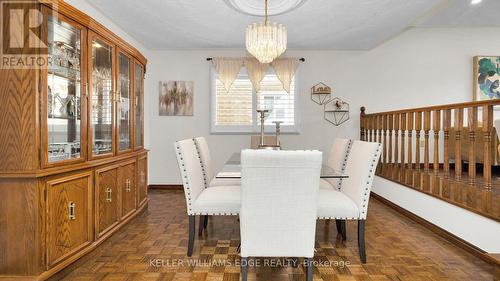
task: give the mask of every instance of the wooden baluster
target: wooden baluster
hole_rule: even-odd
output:
[[[409,112],[405,115],[407,115],[407,127],[408,131],[407,158],[408,168],[412,170],[413,163],[413,159],[412,161],[413,155],[413,130],[414,114],[413,112]]]
[[[365,129],[365,110],[366,110],[364,106],[360,108],[360,140],[364,141],[366,140]]]
[[[468,116],[467,120],[469,132],[469,153],[468,157],[469,161],[468,171],[469,179],[469,184],[474,185],[476,180],[476,148],[475,150],[476,144],[476,133],[478,117],[478,112],[477,107],[471,107],[467,109]]]
[[[372,142],[372,117],[370,116],[366,118],[366,128],[368,131],[368,141]]]
[[[381,123],[382,117],[381,115],[377,115],[376,118],[376,124],[378,140],[377,139],[378,143],[382,143],[382,125]],[[379,157],[379,164],[381,164],[377,166],[377,174],[379,174],[382,168],[382,157]]]
[[[455,140],[455,178],[457,179],[461,179],[462,168],[461,151],[461,133],[463,125],[463,108],[457,108],[455,109],[454,110],[455,116],[454,120]]]
[[[449,176],[449,131],[451,128],[451,109],[448,109],[444,110],[443,122],[444,138],[444,152],[443,150],[444,158],[444,173],[446,178],[450,177]]]
[[[394,129],[395,133],[394,142],[395,149],[394,150],[394,166],[397,167],[399,166],[399,160],[398,162],[399,154],[399,148],[398,150],[399,145],[399,141],[400,131],[399,133],[400,125],[400,121],[399,114],[395,114],[394,117]]]
[[[375,116],[372,116],[372,117],[370,121],[370,127],[372,131],[372,137],[370,141],[373,142],[374,142],[376,137],[377,131],[375,128]]]
[[[392,142],[393,144],[393,137],[392,139],[393,133],[393,115],[391,114],[389,114],[387,120],[387,125],[389,132],[389,137],[388,135],[389,140],[388,145],[388,162],[391,166],[392,164],[393,147]]]
[[[415,120],[416,140],[416,148],[415,159],[416,169],[419,170],[421,169],[420,151],[421,151],[420,147],[421,139],[422,119],[422,112],[415,112]]]
[[[372,126],[373,130],[373,137],[372,142],[377,142],[378,129],[377,126],[377,116],[373,116]]]
[[[425,144],[424,151],[424,168],[425,172],[429,172],[429,155],[430,151],[429,146],[429,133],[431,125],[431,112],[429,111],[425,111],[424,114],[424,142],[425,140],[424,146]]]
[[[366,127],[366,141],[370,142],[371,140],[371,118],[372,117],[369,116],[365,117],[366,121],[365,125]]]
[[[368,116],[366,117],[365,118],[365,132],[366,130],[365,137],[365,141],[369,142],[370,140],[370,117]]]
[[[401,157],[400,155],[401,168],[405,169],[405,153],[406,151],[405,146],[406,138],[407,114],[405,113],[401,113],[400,117],[401,131]]]
[[[376,116],[373,116],[372,121],[372,129],[373,131],[372,142],[376,142],[377,140],[377,130],[378,132],[376,124],[377,121]]]
[[[372,115],[369,120],[370,136],[370,140],[368,141],[373,142],[374,138],[374,125],[373,127],[374,122],[374,118]]]
[[[433,116],[433,123],[434,141],[433,162],[433,166],[434,174],[438,176],[439,170],[439,133],[441,124],[441,117],[440,110],[435,110]]]
[[[382,144],[382,126],[383,128],[382,122],[383,124],[382,120],[383,116],[379,115],[377,117],[378,138],[378,142]]]
[[[382,121],[381,119],[382,124],[383,134],[383,154],[382,156],[383,160],[382,160],[384,164],[386,164],[388,163],[387,156],[387,150],[388,152],[387,145],[387,122],[388,116],[386,115],[382,115]]]
[[[483,156],[484,160],[483,169],[483,177],[484,187],[490,189],[492,185],[491,178],[491,143],[492,139],[493,117],[493,105],[484,105],[482,108],[482,127],[484,144],[483,149]]]

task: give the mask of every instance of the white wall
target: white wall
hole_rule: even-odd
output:
[[[306,62],[301,65],[299,78],[300,96],[299,103],[301,118],[302,135],[283,135],[282,142],[287,149],[312,148],[327,151],[334,137],[358,137],[359,119],[359,108],[364,104],[369,112],[469,101],[472,100],[472,56],[480,54],[500,54],[500,37],[490,36],[499,32],[500,28],[482,28],[468,29],[414,28],[372,50],[360,52],[348,51],[288,51],[288,56],[306,57]],[[216,169],[220,168],[226,159],[234,152],[249,145],[249,135],[210,135],[209,128],[210,83],[209,78],[209,64],[204,58],[215,56],[245,56],[244,50],[188,50],[186,51],[153,51],[149,65],[149,83],[154,83],[148,88],[153,89],[148,103],[151,136],[149,135],[151,153],[150,158],[150,184],[180,184],[180,180],[173,148],[173,141],[194,136],[206,136],[211,148]],[[194,117],[159,117],[158,112],[158,81],[175,79],[195,81]],[[323,119],[323,109],[310,100],[310,87],[321,81],[333,87],[333,96],[339,96],[351,105],[351,120],[339,127],[335,127]]]

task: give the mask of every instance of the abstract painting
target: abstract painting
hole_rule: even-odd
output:
[[[473,61],[474,65],[474,101],[496,99],[500,98],[500,56],[476,56]]]
[[[159,87],[159,116],[193,116],[194,85],[194,81],[175,81],[161,82],[160,80]]]

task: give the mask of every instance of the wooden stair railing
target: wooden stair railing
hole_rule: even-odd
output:
[[[382,143],[383,151],[376,171],[376,175],[490,218],[500,222],[500,177],[492,177],[492,165],[500,166],[500,143],[493,124],[494,107],[500,105],[500,100],[491,100],[407,109],[367,114],[364,107],[361,108],[360,123],[360,140]]]
[[[362,140],[382,143],[384,149],[377,174],[395,181],[420,185],[414,182],[415,176],[409,172],[414,170],[420,173],[429,173],[460,181],[464,175],[464,161],[468,162],[466,177],[470,185],[477,185],[490,190],[492,183],[491,167],[492,163],[492,153],[497,153],[497,148],[492,148],[492,138],[498,137],[492,135],[493,129],[493,112],[494,106],[500,105],[500,100],[490,100],[407,109],[367,114],[364,107],[361,108],[360,125],[360,135]],[[478,163],[478,157],[482,158],[482,181],[478,184],[476,167]],[[482,151],[476,148],[478,134],[482,134]],[[450,165],[454,170],[453,176],[450,173]],[[464,149],[463,144],[467,141],[469,145]],[[452,137],[454,145],[450,147]]]

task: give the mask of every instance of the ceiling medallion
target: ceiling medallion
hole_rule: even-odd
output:
[[[286,27],[281,24],[270,22],[268,22],[268,0],[265,0],[265,21],[248,25],[246,29],[246,48],[249,53],[262,63],[269,63],[271,62],[285,52],[287,45],[287,32]]]
[[[228,6],[232,8],[241,13],[253,16],[258,16],[262,17],[265,13],[265,8],[261,0],[224,0]],[[273,0],[270,4],[268,8],[268,16],[274,16],[290,12],[294,10],[304,4],[308,0]]]

